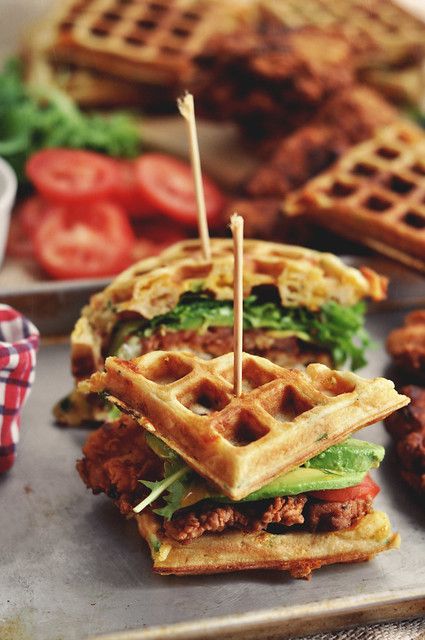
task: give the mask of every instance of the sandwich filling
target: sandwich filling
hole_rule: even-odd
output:
[[[275,479],[270,483],[239,501],[233,501],[221,494],[194,471],[171,449],[155,436],[146,432],[129,417],[122,415],[113,422],[105,425],[90,435],[83,449],[84,458],[76,464],[84,483],[95,493],[103,492],[113,499],[123,514],[131,515],[150,508],[160,518],[162,534],[182,543],[188,543],[205,534],[218,533],[231,529],[249,532],[265,530],[277,534],[286,532],[291,527],[301,531],[337,531],[352,528],[368,513],[372,512],[372,501],[379,489],[368,474],[370,469],[379,466],[384,454],[384,447],[351,438],[342,443],[330,447],[301,466]]]
[[[297,363],[304,364],[321,361],[332,362],[338,367],[349,361],[350,368],[354,370],[366,364],[365,351],[371,340],[364,328],[365,305],[361,302],[348,307],[334,301],[328,301],[315,311],[302,307],[285,307],[281,303],[277,289],[273,287],[259,287],[257,291],[244,300],[244,350],[255,355],[264,356],[278,364],[285,365]],[[155,350],[184,350],[213,357],[227,353],[232,350],[233,320],[233,300],[216,299],[208,291],[202,290],[183,293],[176,306],[170,311],[152,318],[121,319],[115,327],[109,347],[109,354],[125,359],[131,359]]]

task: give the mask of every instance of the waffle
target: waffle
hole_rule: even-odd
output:
[[[52,19],[56,29],[56,37],[50,48],[50,55],[52,59],[84,66],[132,81],[164,85],[176,85],[177,81],[184,82],[190,70],[190,62],[193,56],[201,50],[205,42],[212,34],[233,30],[240,17],[247,12],[250,3],[236,2],[231,7],[223,0],[156,0],[152,2],[145,0],[69,0],[60,5]]]
[[[306,214],[314,221],[346,237],[364,244],[388,256],[420,270],[425,271],[425,134],[421,129],[407,122],[399,121],[377,132],[373,138],[347,151],[333,167],[309,182],[300,191],[289,195],[283,204],[286,214]]]
[[[124,316],[151,318],[174,308],[182,294],[202,284],[202,288],[209,291],[218,299],[233,300],[233,249],[231,239],[212,239],[211,243],[213,262],[204,262],[198,240],[179,242],[163,252],[159,256],[140,261],[122,273],[102,292],[93,296],[76,325],[71,337],[73,375],[77,378],[84,378],[103,366],[103,353],[107,352],[112,331],[118,320]],[[257,285],[273,285],[278,289],[282,304],[289,306],[301,306],[315,310],[331,299],[343,304],[351,305],[368,296],[378,301],[385,297],[386,281],[370,269],[359,270],[347,266],[336,256],[299,247],[254,240],[246,240],[244,246],[244,297],[248,296]]]
[[[273,0],[260,0],[260,4],[266,12],[270,13],[289,28],[298,28],[312,24],[319,27],[326,28],[338,26],[354,47],[359,65],[367,67],[385,64],[392,64],[421,57],[425,50],[425,24],[389,0],[318,0],[286,0],[280,3]]]
[[[366,515],[353,529],[328,533],[289,532],[284,535],[264,532],[256,533],[227,532],[214,535],[204,536],[185,545],[165,536],[160,530],[160,520],[150,513],[146,513],[136,516],[139,532],[148,543],[152,554],[154,570],[161,574],[175,574],[179,575],[216,573],[252,569],[272,569],[290,572],[291,576],[297,578],[309,578],[312,571],[322,566],[329,564],[368,561],[378,553],[399,547],[400,541],[398,534],[393,534],[387,515],[381,512],[374,512]]]
[[[155,351],[130,361],[111,357],[106,360],[104,373],[96,373],[84,387],[91,392],[104,392],[107,398],[159,436],[191,466],[233,500],[239,500],[343,439],[352,432],[385,417],[408,402],[407,398],[396,393],[392,382],[381,378],[368,380],[347,372],[336,372],[321,364],[309,365],[305,371],[281,368],[264,358],[243,354],[243,392],[241,397],[233,397],[233,353],[207,361],[183,353]]]

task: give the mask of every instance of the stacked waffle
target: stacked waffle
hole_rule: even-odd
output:
[[[278,88],[294,77],[290,70],[296,68],[296,92],[285,97],[292,104],[305,96],[307,107],[312,100],[316,105],[320,95],[349,77],[350,70],[367,72],[369,81],[394,94],[409,94],[417,100],[416,80],[418,72],[417,61],[423,58],[425,25],[388,0],[346,2],[342,0],[311,0],[301,4],[293,0],[278,2],[271,0],[238,0],[231,3],[221,0],[66,0],[28,35],[25,44],[28,78],[36,84],[49,82],[66,90],[81,104],[92,105],[126,103],[159,109],[195,76],[196,84],[205,99],[205,109],[213,112],[215,118],[228,114],[238,118],[241,111],[273,113],[270,91],[264,92],[265,85]],[[241,69],[263,84],[252,92],[228,91],[227,81],[237,65],[240,71],[233,75],[233,82],[239,89],[244,77],[238,77]],[[280,49],[286,50],[285,65],[280,64],[276,75],[266,60]],[[195,59],[201,60],[201,74],[196,68]],[[327,64],[331,70],[327,76],[321,72]],[[211,87],[212,79],[217,79],[221,87]],[[400,75],[400,66],[407,66],[408,71]],[[274,35],[268,34],[265,25],[270,25]]]
[[[309,182],[300,190],[289,195],[286,199],[284,209],[289,214],[304,214],[321,225],[339,234],[364,244],[381,253],[420,270],[425,270],[425,167],[424,163],[425,135],[421,129],[407,122],[399,121],[380,130],[369,140],[348,150],[335,165]]]
[[[250,18],[249,2],[233,2],[231,7],[223,0],[139,0],[67,0],[41,23],[37,25],[27,37],[24,52],[27,63],[28,80],[35,85],[48,82],[64,89],[81,104],[90,105],[138,104],[147,107],[154,105],[156,109],[180,92],[190,74],[192,57],[202,51],[206,41],[215,33],[232,31],[239,22]]]
[[[83,449],[85,456],[77,466],[83,480],[96,493],[104,490],[117,500],[122,511],[137,518],[139,530],[151,548],[155,571],[166,574],[212,573],[257,568],[287,570],[295,577],[309,578],[312,570],[326,564],[369,560],[378,553],[398,546],[398,536],[392,533],[387,516],[372,509],[372,494],[325,505],[319,502],[311,488],[349,487],[363,483],[366,469],[378,465],[384,453],[381,447],[345,437],[358,429],[384,417],[409,401],[396,392],[391,382],[382,378],[367,380],[350,373],[333,371],[322,365],[310,365],[305,372],[283,369],[260,357],[243,354],[241,397],[232,395],[233,353],[207,362],[183,353],[155,352],[129,361],[108,357],[104,372],[94,374],[83,389],[103,394],[134,421],[125,418],[92,434]],[[151,488],[151,494],[134,507],[141,484]],[[134,445],[141,429],[146,430],[146,444]],[[151,481],[144,478],[158,478],[161,459],[164,465],[164,480]],[[168,487],[172,487],[163,507],[159,497]],[[113,469],[115,488],[111,487],[108,470]]]
[[[102,369],[107,355],[117,355],[129,358],[153,351],[173,349],[189,351],[207,358],[224,354],[232,349],[233,254],[231,241],[226,239],[211,239],[212,261],[204,261],[199,241],[186,241],[169,248],[157,257],[141,261],[122,273],[103,291],[93,296],[77,322],[71,337],[72,370],[77,382]],[[336,256],[298,247],[247,239],[245,243],[244,288],[246,327],[244,334],[244,349],[285,366],[297,366],[314,362],[335,363],[354,358],[359,366],[363,349],[349,348],[353,340],[359,347],[364,339],[361,328],[363,309],[357,303],[368,297],[381,301],[386,295],[386,280],[367,268],[359,270],[347,266]],[[56,406],[55,414],[60,423],[75,424],[102,420],[105,416],[104,406],[96,396],[91,396],[88,403],[76,390]],[[319,325],[325,326],[327,321],[332,323],[331,332],[320,337]],[[338,322],[339,314],[348,315],[347,322]],[[323,309],[328,310],[328,315],[323,316]],[[338,344],[344,348],[334,350]]]
[[[397,4],[388,0],[374,0],[370,3],[363,0],[310,0],[300,3],[295,0],[286,0],[282,3],[271,0],[260,0],[261,5],[267,14],[272,15],[289,28],[298,29],[311,24],[323,29],[338,28],[347,38],[353,47],[356,66],[364,79],[392,97],[416,101],[418,97],[418,86],[420,82],[420,62],[423,58],[425,26],[421,21],[405,11]]]

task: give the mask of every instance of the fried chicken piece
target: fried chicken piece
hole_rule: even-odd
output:
[[[425,310],[417,310],[407,315],[403,327],[393,330],[389,335],[387,339],[387,349],[394,359],[396,365],[421,378],[425,378]]]
[[[194,80],[193,91],[197,98],[197,109],[212,119],[234,120],[248,139],[263,139],[267,134],[288,133],[305,123],[312,117],[321,103],[334,92],[352,83],[354,75],[351,46],[340,32],[334,29],[325,30],[310,26],[290,31],[277,21],[267,20],[251,28],[246,27],[234,33],[217,36],[210,40],[202,54],[196,59],[198,71]]]
[[[304,511],[306,526],[310,531],[331,531],[348,529],[356,525],[361,518],[372,511],[372,499],[354,499],[343,502],[316,502],[309,500]]]
[[[130,513],[134,505],[141,500],[147,491],[138,479],[151,480],[162,478],[162,463],[146,443],[145,432],[135,421],[128,417],[123,415],[120,419],[112,423],[106,423],[101,427],[90,434],[83,448],[84,458],[77,461],[77,469],[84,483],[96,494],[103,492],[115,501],[122,514]]]
[[[275,197],[284,196],[290,191],[302,186],[305,182],[333,164],[346,149],[372,136],[377,129],[393,122],[398,117],[395,109],[373,90],[366,87],[355,85],[339,91],[327,100],[312,123],[302,128],[278,142],[272,158],[252,175],[245,188],[248,195],[256,197]]]
[[[411,398],[411,403],[386,419],[385,424],[387,429],[396,441],[396,451],[401,467],[400,471],[403,478],[416,491],[425,495],[425,388],[413,385],[402,387],[401,392]],[[416,320],[421,318],[421,312],[416,315]],[[415,316],[412,321],[415,322]]]
[[[425,389],[415,385],[408,385],[402,388],[400,392],[407,396],[411,399],[411,403],[389,416],[385,421],[386,427],[390,434],[397,440],[403,438],[412,432],[419,431],[417,432],[425,431]]]
[[[226,529],[237,529],[248,532],[260,531],[266,529],[269,524],[282,524],[289,527],[295,524],[301,524],[305,521],[301,513],[308,497],[302,495],[297,496],[277,497],[270,500],[250,504],[226,505],[201,505],[194,509],[179,514],[169,521],[164,521],[164,530],[168,536],[181,542],[188,542],[201,536],[206,532],[213,533],[221,532]]]

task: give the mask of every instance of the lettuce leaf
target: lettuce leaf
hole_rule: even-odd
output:
[[[360,302],[350,307],[346,307],[332,301],[327,302],[316,312],[300,307],[283,307],[277,299],[264,300],[257,295],[250,295],[244,302],[244,329],[261,329],[279,332],[288,332],[304,340],[330,350],[335,366],[339,367],[348,362],[351,369],[355,370],[366,364],[365,352],[371,341],[364,327],[365,304]],[[120,323],[117,327],[110,350],[111,354],[126,358],[130,352],[134,358],[137,354],[138,342],[139,337],[148,337],[163,328],[169,331],[190,330],[205,331],[210,327],[233,326],[233,301],[215,299],[205,292],[191,292],[183,294],[175,308],[166,314],[159,315],[148,321]]]
[[[0,72],[0,155],[6,159],[16,171],[20,186],[28,186],[25,174],[25,163],[34,152],[47,147],[64,147],[90,149],[116,157],[135,157],[140,150],[140,137],[136,120],[127,112],[114,112],[111,116],[95,113],[86,114],[62,91],[45,85],[29,88],[24,84],[21,63],[15,59],[9,59]]]
[[[134,508],[135,513],[139,513],[145,508],[161,496],[165,504],[161,508],[154,509],[154,513],[170,520],[176,511],[182,508],[182,500],[197,486],[202,488],[198,493],[201,500],[208,499],[226,503],[235,503],[228,498],[215,492],[206,484],[205,480],[185,464],[181,457],[157,437],[151,434],[147,434],[147,443],[159,457],[164,460],[164,477],[161,481],[151,482],[139,480],[152,491],[145,499]],[[345,441],[330,447],[305,463],[302,467],[319,469],[328,474],[344,475],[349,474],[350,483],[343,486],[349,486],[353,484],[353,479],[355,475],[362,477],[370,468],[378,467],[384,456],[384,448],[379,445],[350,438]],[[241,502],[262,499],[269,486],[270,497],[278,495],[275,487],[277,478],[260,490],[245,497]],[[261,498],[257,497],[259,493]]]

